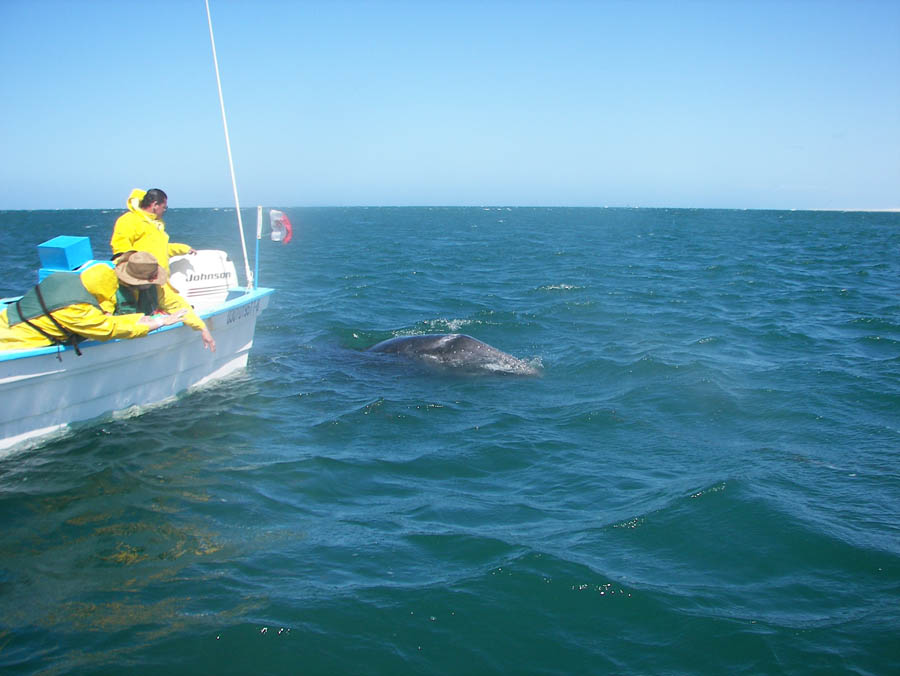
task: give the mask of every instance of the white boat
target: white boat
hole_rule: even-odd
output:
[[[223,251],[204,251],[194,255],[171,258],[171,281],[205,321],[217,344],[215,353],[205,349],[198,333],[182,324],[161,328],[141,338],[103,342],[89,341],[79,343],[80,357],[72,347],[48,347],[28,350],[0,351],[0,450],[6,450],[67,428],[72,424],[130,409],[164,402],[185,391],[225,377],[245,367],[253,342],[257,317],[267,307],[273,288],[256,288],[255,275],[250,271],[245,243],[208,0],[206,4],[212,50],[245,269],[246,289],[238,288],[234,266]],[[90,245],[88,238],[60,237],[38,246],[51,251],[51,265],[43,257],[39,280],[54,269],[75,270],[91,263]],[[262,224],[262,207],[257,210],[257,265]],[[284,227],[278,219],[279,241],[284,241]],[[272,211],[269,218],[273,222],[284,214]],[[53,252],[55,240],[64,240],[55,247],[61,251]],[[71,251],[82,252],[70,258]]]
[[[267,307],[273,288],[238,288],[234,266],[222,251],[200,251],[197,255],[174,257],[171,261],[172,279],[206,323],[216,341],[216,352],[205,350],[198,332],[182,324],[161,328],[141,338],[105,342],[87,341],[78,344],[82,353],[79,357],[72,347],[47,347],[0,353],[0,450],[9,449],[64,429],[73,423],[166,401],[187,390],[227,376],[245,367],[253,342],[257,317]]]

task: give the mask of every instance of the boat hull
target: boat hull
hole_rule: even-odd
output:
[[[253,342],[257,317],[267,307],[272,289],[254,289],[199,313],[205,320],[216,341],[215,353],[204,349],[199,333],[183,325],[162,328],[143,338],[102,342],[89,341],[81,344],[82,356],[77,356],[71,347],[59,351],[54,347],[18,352],[0,353],[0,388],[3,404],[0,408],[0,450],[10,449],[61,430],[71,424],[135,407],[160,403],[190,389],[227,376],[245,367]]]

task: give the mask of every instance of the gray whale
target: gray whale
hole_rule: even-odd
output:
[[[532,376],[541,374],[539,368],[465,334],[425,334],[427,335],[404,336],[389,339],[370,347],[367,351],[394,354],[431,366],[463,372],[493,373]]]

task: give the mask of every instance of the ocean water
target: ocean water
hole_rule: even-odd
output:
[[[278,288],[260,322],[247,372],[137,416],[99,419],[57,439],[0,457],[0,671],[7,674],[900,674],[900,214],[707,210],[516,208],[285,208],[295,227],[292,244],[261,243],[260,284]],[[363,349],[398,334],[464,332],[543,368],[540,378],[434,373]],[[35,279],[36,244],[57,234],[89,235],[96,253],[106,256],[114,211],[0,212],[0,295],[19,293]],[[173,240],[240,254],[233,210],[171,210],[166,218]]]

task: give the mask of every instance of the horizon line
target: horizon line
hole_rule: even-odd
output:
[[[265,208],[294,209],[376,209],[380,208],[391,209],[409,208],[414,209],[613,209],[630,210],[645,209],[649,210],[738,211],[834,212],[851,213],[900,213],[900,207],[875,208],[809,207],[707,207],[684,206],[678,207],[666,206],[612,205],[526,205],[504,204],[455,205],[449,204],[423,204],[419,205],[409,204],[333,205],[323,204],[287,205],[262,206]],[[39,208],[0,208],[0,212],[37,211],[125,211],[127,207],[118,206],[114,207],[61,207]],[[206,206],[173,206],[170,210],[207,209],[235,211],[235,206]],[[257,209],[257,206],[241,206],[241,211]]]

